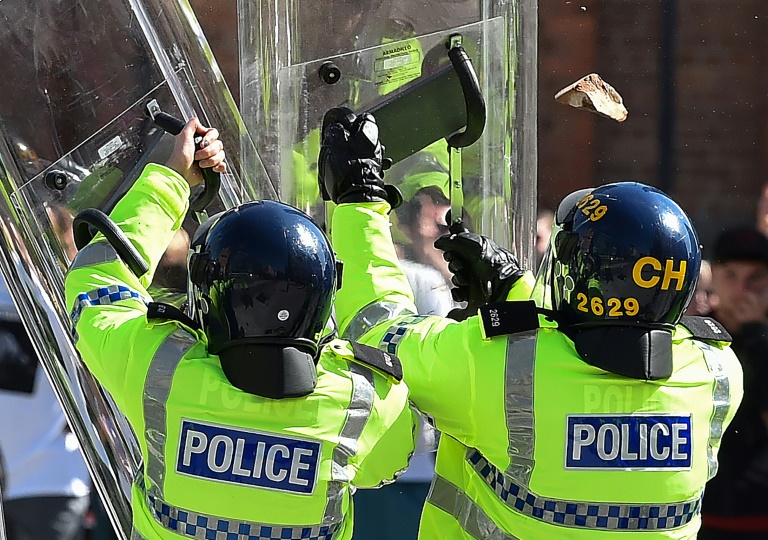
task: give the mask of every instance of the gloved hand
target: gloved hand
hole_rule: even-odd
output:
[[[444,251],[444,259],[449,263],[448,268],[453,273],[452,282],[455,287],[451,291],[455,302],[467,302],[467,308],[454,310],[447,316],[456,320],[462,320],[475,314],[480,306],[493,302],[504,301],[515,282],[525,274],[525,270],[521,268],[515,256],[489,238],[465,230],[442,237],[434,242],[435,247]]]
[[[380,144],[378,127],[373,116],[367,113],[357,116],[347,108],[335,108],[328,111],[324,118],[322,130],[323,138],[318,161],[319,187],[324,200],[331,200],[338,204],[346,203],[387,201],[394,210],[402,203],[402,196],[396,187],[383,184],[384,172],[391,164],[391,160],[384,158],[384,147]]]

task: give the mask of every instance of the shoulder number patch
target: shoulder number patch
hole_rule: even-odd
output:
[[[176,467],[178,473],[209,480],[256,486],[261,488],[306,495],[312,494],[315,488],[322,443],[306,439],[286,437],[249,430],[183,420]]]
[[[354,353],[355,359],[367,365],[377,369],[399,381],[403,379],[403,371],[401,363],[398,357],[391,353],[383,351],[354,341],[350,343]]]
[[[687,328],[695,338],[713,340],[727,342],[731,342],[732,338],[725,328],[717,321],[709,317],[701,316],[685,316],[681,318],[680,324]]]
[[[608,469],[625,470],[637,469],[652,470],[690,470],[692,458],[692,429],[691,414],[681,415],[572,415],[567,416],[566,450],[565,469],[579,469],[602,470]]]
[[[538,312],[534,301],[506,301],[482,305],[478,311],[481,321],[481,329],[483,337],[487,339],[494,337],[529,331],[539,328]]]

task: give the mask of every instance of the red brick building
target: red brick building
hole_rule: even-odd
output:
[[[585,0],[579,1],[539,0],[539,204],[552,206],[567,191],[597,182],[636,180],[656,185],[673,195],[694,219],[706,246],[724,225],[753,222],[758,194],[768,179],[768,2],[761,0]],[[619,91],[630,114],[623,124],[555,104],[552,96],[562,87],[594,70]]]

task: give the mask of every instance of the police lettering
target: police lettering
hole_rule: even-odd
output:
[[[297,400],[260,400],[251,395],[241,391],[229,384],[223,376],[216,376],[209,370],[204,373],[201,381],[199,399],[202,404],[214,408],[222,408],[230,410],[238,410],[248,413],[254,417],[267,417],[287,420],[299,416],[310,418],[319,416],[319,405],[317,401]]]
[[[638,405],[650,399],[654,392],[652,387],[644,385],[640,386],[624,385],[583,385],[583,399],[581,407],[584,413],[590,414],[599,412],[605,414],[620,414],[627,410],[634,410]],[[663,407],[667,405],[669,400],[666,396],[653,397]]]
[[[679,261],[679,266],[675,270],[675,261],[671,259],[667,260],[662,268],[662,263],[657,259],[653,257],[642,257],[635,263],[632,274],[634,282],[639,286],[645,288],[652,288],[657,286],[661,280],[661,289],[665,290],[669,289],[672,281],[676,281],[675,290],[681,290],[684,284],[687,267],[687,261]],[[643,271],[649,271],[650,277],[647,279],[643,277]],[[660,278],[658,273],[662,271],[663,267],[663,273]]]
[[[566,468],[575,469],[633,469],[637,468],[663,470],[678,470],[691,468],[691,415],[684,416],[614,415],[591,415],[589,416],[569,416],[567,426],[567,445]]]
[[[253,431],[183,420],[179,447],[177,469],[180,473],[202,478],[241,484],[248,484],[260,487],[303,494],[311,494],[315,487],[321,444],[315,441],[285,437]]]

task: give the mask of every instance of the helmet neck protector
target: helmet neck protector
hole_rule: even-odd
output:
[[[230,383],[237,388],[247,393],[272,399],[294,398],[309,395],[314,389],[317,382],[317,375],[314,355],[301,345],[292,346],[281,344],[254,344],[245,343],[232,346],[220,352],[219,357],[223,371]]]
[[[592,327],[566,327],[561,329],[573,342],[579,356],[588,364],[609,372],[639,380],[663,380],[671,376],[673,370],[672,351],[672,332],[669,328],[616,325],[597,325]]]

